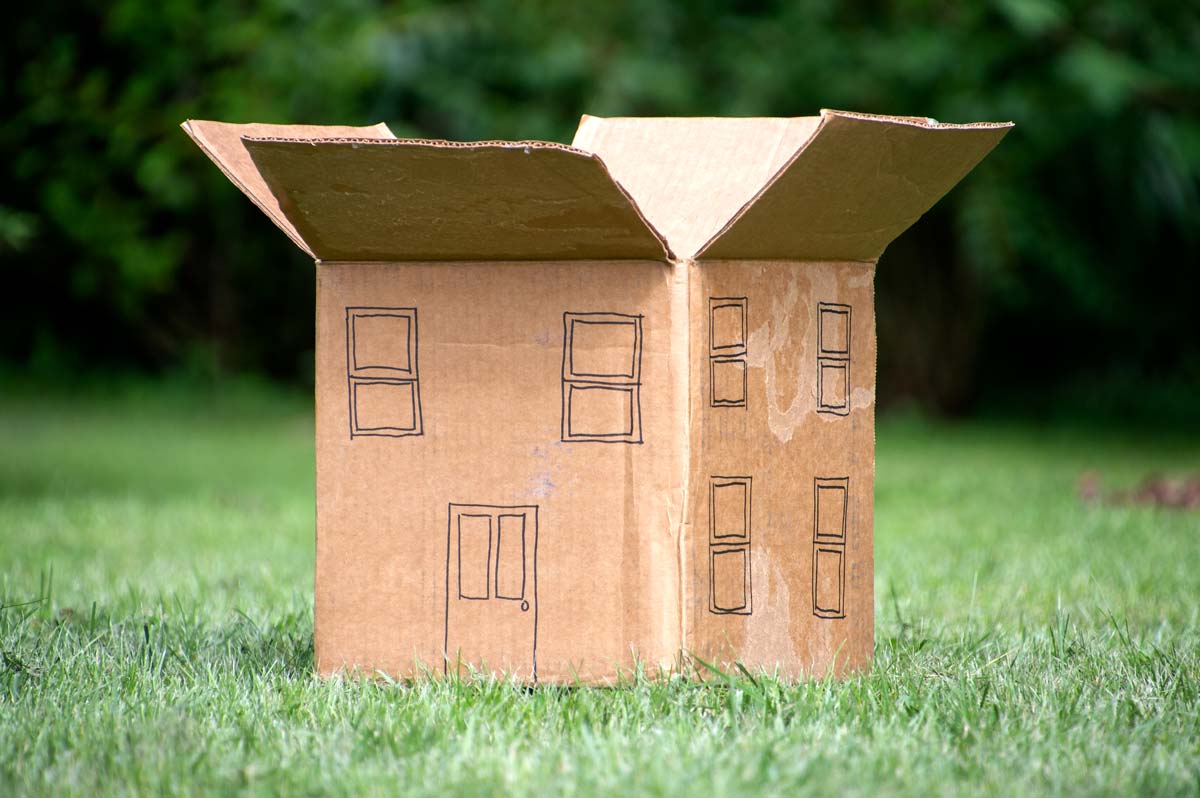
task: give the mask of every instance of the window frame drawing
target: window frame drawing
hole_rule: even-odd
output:
[[[812,580],[812,603],[814,616],[825,619],[842,619],[846,617],[845,606],[845,575],[849,518],[849,476],[843,477],[815,477],[813,499]],[[821,554],[838,556],[837,571],[838,599],[836,608],[818,606]],[[820,514],[821,506],[821,493],[823,491],[841,491],[841,519],[840,532],[836,535],[822,534]]]
[[[718,615],[751,615],[753,607],[752,584],[752,514],[752,476],[734,476],[712,475],[709,479],[709,612]],[[734,607],[719,606],[717,602],[717,584],[716,579],[718,558],[736,553],[741,553],[743,557],[743,603]],[[743,485],[743,526],[741,534],[719,534],[717,515],[717,494],[720,489],[734,486]]]
[[[709,407],[747,407],[748,396],[747,364],[748,302],[747,297],[715,297],[709,296],[709,344],[708,349],[709,371]],[[741,323],[741,332],[740,339],[737,343],[717,345],[716,337],[716,311],[729,307],[738,307]],[[718,398],[716,373],[719,366],[734,364],[740,367],[742,389],[740,399]]]
[[[817,311],[817,330],[816,409],[818,413],[839,416],[847,416],[850,412],[850,377],[852,314],[852,306],[845,304],[819,301]],[[826,344],[826,316],[837,316],[844,317],[845,332],[844,339],[844,349],[834,348]],[[827,385],[828,373],[839,373],[842,384],[842,402],[838,404],[826,404],[825,399],[825,389]]]
[[[591,312],[565,311],[563,315],[563,345],[561,378],[562,408],[560,436],[562,441],[571,443],[582,442],[642,444],[641,392],[642,353],[644,328],[642,315],[611,312]],[[629,373],[575,372],[574,338],[576,324],[590,324],[632,326],[634,334],[634,343]],[[629,405],[629,423],[625,430],[604,432],[572,430],[572,410],[577,391],[581,395],[587,391],[601,391],[627,394]]]
[[[346,306],[347,388],[350,438],[365,437],[403,437],[424,436],[418,361],[419,345],[418,315],[416,307],[390,307]],[[358,364],[356,319],[377,317],[405,318],[408,322],[408,333],[406,341],[407,368],[383,364]],[[409,427],[381,426],[367,427],[359,424],[358,413],[359,387],[379,385],[409,387],[411,394],[413,426]]]

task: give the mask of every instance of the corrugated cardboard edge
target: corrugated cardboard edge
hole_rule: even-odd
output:
[[[1014,126],[1014,122],[981,122],[957,124],[939,122],[930,118],[881,115],[821,109],[821,121],[810,137],[758,192],[693,256],[697,259],[735,259],[742,257],[736,252],[720,250],[718,246],[728,233],[753,212],[759,202],[788,172],[795,164],[803,159],[807,150],[841,120],[857,120],[934,131],[1004,130],[986,149],[978,153],[975,163],[981,161],[1000,141],[1008,130]],[[877,252],[858,257],[846,257],[845,253],[807,252],[780,252],[769,257],[806,260],[860,260],[864,262],[876,262],[884,250],[880,247]],[[955,180],[929,203],[929,208],[955,185]],[[907,221],[909,227],[918,220],[923,211]]]
[[[540,140],[495,140],[462,141],[431,138],[400,138],[392,137],[384,139],[364,136],[335,136],[313,137],[244,135],[240,137],[243,141],[266,142],[283,142],[313,144],[358,144],[392,146],[428,146],[437,148],[460,149],[479,149],[496,147],[517,148],[555,149],[585,156],[595,156],[591,152],[565,144]]]
[[[596,162],[604,177],[614,186],[637,220],[656,241],[661,249],[661,255],[650,259],[675,260],[675,256],[664,236],[650,223],[632,195],[615,179],[603,160],[596,154],[561,143],[535,140],[490,140],[467,142],[425,138],[394,138],[380,139],[365,137],[339,137],[301,138],[286,136],[242,136],[241,140],[243,147],[248,143],[270,143],[303,144],[313,146],[325,144],[348,145],[355,147],[410,147],[443,150],[531,149],[560,151]],[[279,195],[281,189],[267,176],[264,180],[271,193],[281,217],[285,218],[294,238],[304,240],[298,229],[305,223],[290,218]],[[630,259],[639,260],[647,259],[646,253],[630,254]],[[305,240],[301,246],[312,255],[315,251]],[[431,258],[421,257],[412,260],[428,262]],[[448,261],[460,261],[462,257],[452,257]],[[405,258],[389,258],[399,262]],[[340,257],[335,260],[355,260]],[[253,160],[254,153],[247,150]],[[499,256],[495,259],[510,259]],[[318,253],[313,256],[322,259]]]
[[[189,119],[181,124],[183,130],[222,172],[235,185],[278,227],[302,250],[313,257],[313,252],[300,237],[294,227],[281,211],[277,200],[253,165],[252,161],[242,142],[242,132],[249,130],[278,129],[294,136],[301,131],[321,132],[344,131],[373,131],[378,135],[374,137],[364,135],[363,140],[394,139],[391,130],[382,122],[367,127],[275,125],[253,123],[241,124]]]

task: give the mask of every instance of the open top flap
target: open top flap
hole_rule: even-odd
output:
[[[595,155],[561,145],[542,142],[492,142],[460,143],[418,140],[333,139],[302,141],[274,138],[246,138],[245,147],[277,199],[284,216],[318,259],[347,261],[453,261],[484,260],[663,259],[670,256],[665,244]]]
[[[599,155],[617,180],[631,194],[649,221],[662,233],[678,257],[690,257],[706,242],[775,175],[817,128],[820,117],[772,118],[601,118],[584,115],[572,145]]]
[[[278,203],[255,167],[242,141],[243,136],[273,136],[297,139],[310,139],[334,137],[351,137],[381,139],[393,139],[393,134],[383,122],[368,127],[256,124],[237,124],[200,120],[188,120],[180,126],[236,186],[240,189],[279,227],[299,246],[312,256],[312,253],[280,210]]]
[[[809,140],[756,196],[749,201],[696,255],[708,259],[793,259],[839,261],[875,261],[887,245],[931,207],[993,149],[1013,123],[942,124],[925,118],[875,116],[823,110],[819,127]]]

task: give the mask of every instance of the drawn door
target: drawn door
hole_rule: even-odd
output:
[[[445,632],[446,670],[466,674],[469,668],[536,680],[537,605],[536,562],[538,515],[536,506],[500,506],[465,504],[450,504],[448,518],[446,619]]]

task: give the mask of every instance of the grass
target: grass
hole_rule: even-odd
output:
[[[1200,787],[1200,513],[1080,504],[1072,489],[1080,473],[1097,468],[1113,486],[1130,484],[1150,471],[1176,472],[1200,467],[1200,440],[996,423],[952,426],[892,418],[879,426],[877,499],[877,650],[874,670],[850,681],[787,685],[768,679],[637,681],[617,689],[519,689],[502,683],[323,681],[311,676],[313,513],[310,409],[303,398],[267,390],[173,387],[67,396],[12,390],[0,400],[0,788],[0,795],[250,794],[620,796],[1148,794],[1198,795]]]

